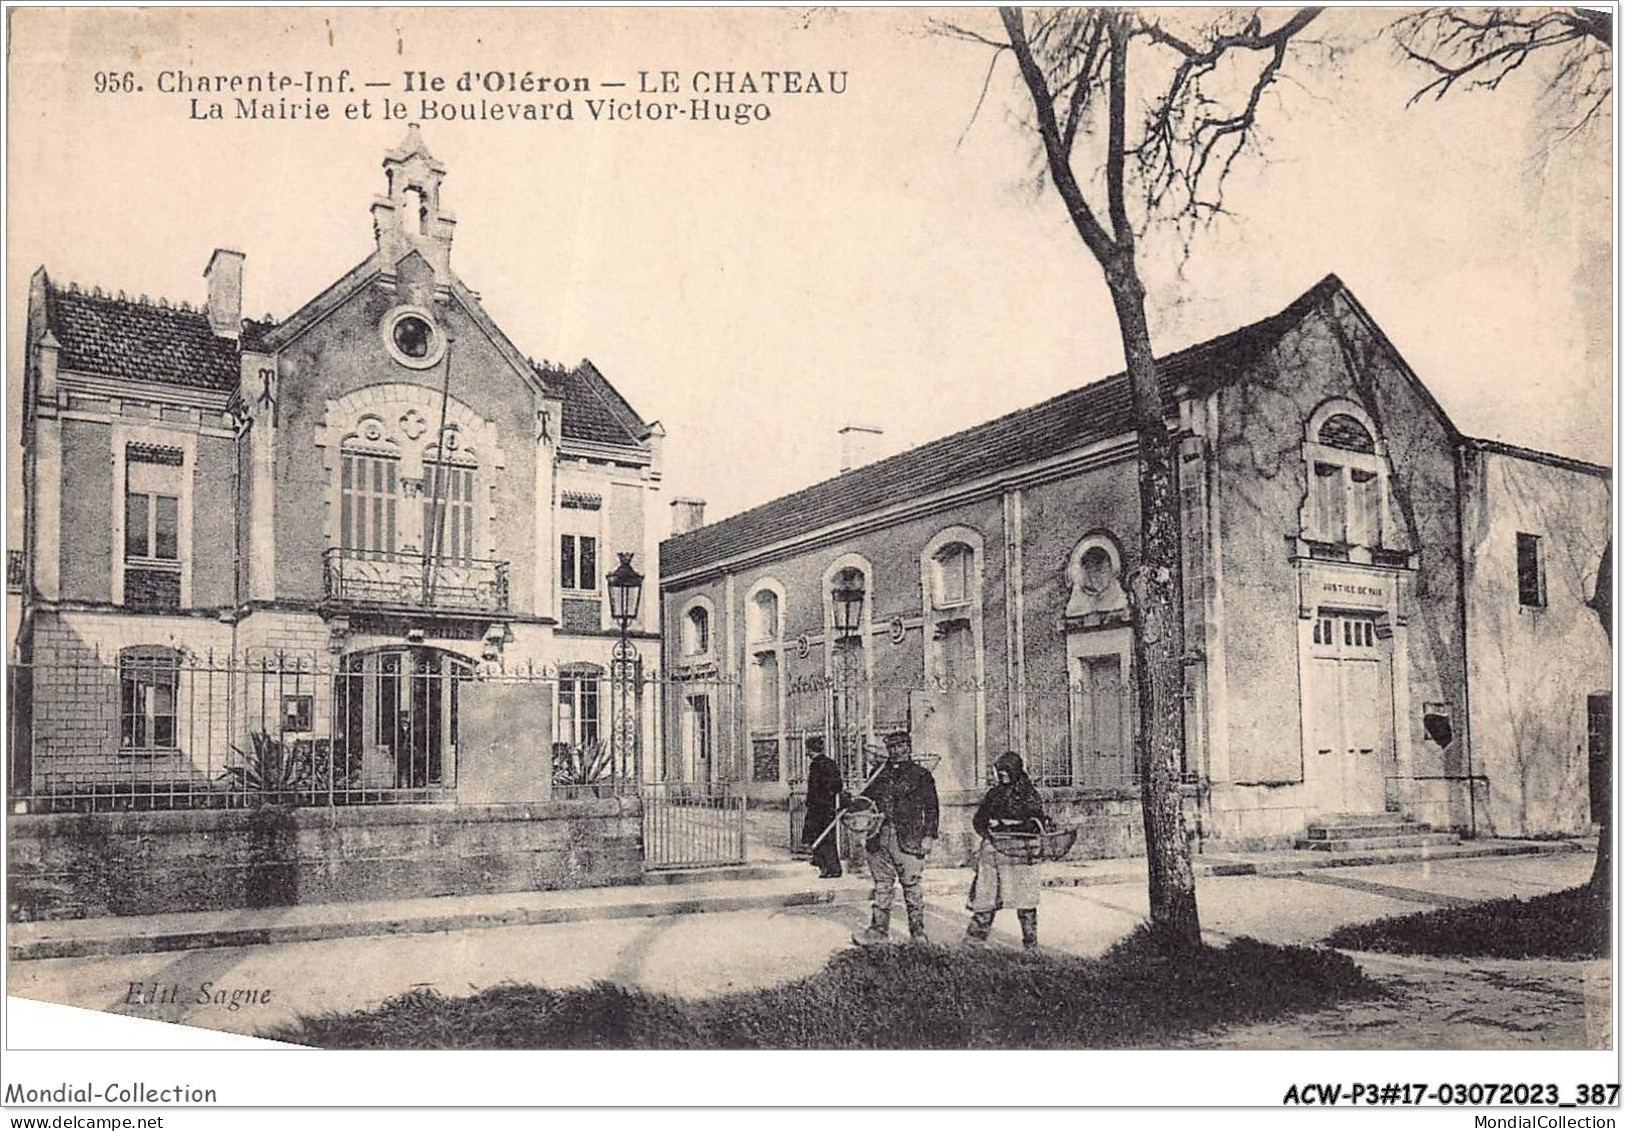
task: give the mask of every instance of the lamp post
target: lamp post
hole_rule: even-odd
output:
[[[611,736],[617,773],[624,778],[630,749],[634,785],[642,785],[641,748],[636,738],[634,653],[629,642],[630,623],[638,617],[644,578],[632,565],[633,553],[620,552],[618,566],[606,576],[611,614],[619,629],[619,637],[614,649],[612,662],[614,709]]]
[[[848,573],[844,573],[837,578],[831,593],[833,627],[835,636],[838,709],[836,721],[842,775],[859,774],[859,781],[867,769],[862,762],[861,731],[854,726],[852,675],[853,671],[852,643],[861,633],[865,589]]]

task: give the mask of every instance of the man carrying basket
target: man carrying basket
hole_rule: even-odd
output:
[[[888,942],[891,910],[897,884],[901,884],[912,942],[928,942],[924,922],[923,867],[939,833],[939,803],[932,773],[911,759],[911,743],[907,733],[891,733],[885,739],[885,764],[861,793],[879,814],[879,824],[870,828],[866,844],[868,861],[874,882],[871,926],[853,935],[854,943],[870,945]]]
[[[973,913],[966,935],[966,945],[981,946],[988,939],[997,909],[1015,908],[1026,949],[1037,947],[1037,908],[1041,884],[1038,837],[1048,824],[1041,800],[1018,754],[1006,751],[995,762],[998,783],[987,792],[972,820],[973,828],[983,841],[977,856],[976,873],[966,907]],[[1020,851],[1031,844],[1032,852]]]

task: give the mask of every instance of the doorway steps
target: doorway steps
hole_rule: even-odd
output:
[[[1435,847],[1461,843],[1457,833],[1435,831],[1428,826],[1409,819],[1398,813],[1388,812],[1373,814],[1336,814],[1324,816],[1308,825],[1305,836],[1296,841],[1296,848],[1328,852],[1362,852],[1374,849]]]

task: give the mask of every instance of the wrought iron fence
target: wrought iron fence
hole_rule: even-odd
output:
[[[808,762],[815,752],[823,751],[836,761],[844,781],[853,786],[864,781],[876,766],[889,735],[908,735],[916,759],[931,760],[940,788],[977,789],[991,780],[993,760],[1006,749],[1021,754],[1031,777],[1039,786],[1120,792],[1138,787],[1134,750],[1132,684],[1118,676],[1097,672],[1090,678],[1066,684],[1014,686],[992,683],[862,680],[819,677],[797,681],[788,688],[782,742],[786,762],[784,779],[794,790],[806,780]],[[752,764],[769,760],[768,735],[751,732]]]
[[[389,646],[335,657],[284,653],[223,657],[164,647],[127,648],[113,657],[14,664],[9,670],[8,792],[13,805],[34,812],[242,807],[257,804],[330,805],[454,802],[465,741],[494,727],[518,755],[547,758],[554,798],[622,796],[683,767],[697,768],[718,786],[740,780],[740,760],[732,722],[737,696],[727,681],[670,680],[636,670],[588,664],[514,670],[430,647]],[[494,710],[485,709],[487,687],[498,684],[524,685]]]

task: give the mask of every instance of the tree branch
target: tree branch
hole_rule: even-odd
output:
[[[1022,13],[1017,9],[1002,6],[999,10],[1023,79],[1029,89],[1041,138],[1044,142],[1052,179],[1081,237],[1090,250],[1103,265],[1113,252],[1113,242],[1089,207],[1071,169],[1070,152],[1064,147],[1054,113],[1054,98],[1026,36]]]

